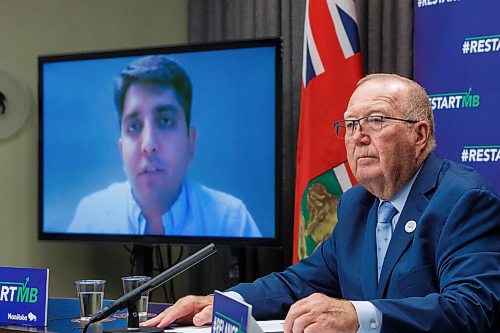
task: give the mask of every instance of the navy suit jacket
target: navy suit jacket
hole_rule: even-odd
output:
[[[230,289],[240,293],[248,303],[253,304],[253,315],[259,319],[283,318],[293,303],[316,292],[348,300],[369,300],[383,313],[382,332],[500,332],[500,198],[478,173],[467,167],[439,158],[432,153],[426,160],[412,187],[391,239],[384,262],[380,278],[377,283],[375,238],[376,216],[379,200],[361,186],[355,186],[342,196],[338,209],[338,223],[330,237],[308,258],[280,273],[274,273],[249,284],[240,284]],[[416,222],[416,229],[411,232],[405,231],[405,225],[412,220]]]

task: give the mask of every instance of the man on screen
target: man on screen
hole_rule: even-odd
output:
[[[345,141],[349,165],[359,184],[344,193],[338,206],[338,223],[330,237],[309,257],[279,273],[274,273],[250,283],[242,283],[228,290],[236,297],[241,297],[252,306],[252,313],[258,320],[284,318],[284,333],[365,332],[500,332],[500,197],[477,172],[470,168],[439,158],[433,151],[435,145],[433,111],[424,89],[411,80],[390,74],[373,74],[360,81],[350,100],[343,120],[335,123],[336,135]],[[193,322],[196,326],[211,322],[214,296],[187,296],[177,301],[174,305],[142,325],[164,327],[173,322]]]
[[[135,61],[122,71],[116,81],[115,90],[115,103],[119,114],[121,135],[118,143],[128,181],[111,185],[106,189],[92,194],[81,201],[68,231],[78,233],[141,234],[186,236],[259,237],[261,233],[242,201],[228,194],[208,188],[186,178],[186,172],[193,160],[196,140],[196,131],[190,125],[192,86],[188,75],[177,63],[163,56],[148,56]]]

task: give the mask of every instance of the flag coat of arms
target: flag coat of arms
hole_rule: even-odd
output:
[[[362,77],[362,67],[354,0],[307,0],[304,30],[304,48],[302,78],[301,106],[297,152],[294,227],[294,262],[309,255],[323,241],[329,236],[337,221],[337,206],[340,195],[355,184],[355,180],[347,164],[344,141],[337,138],[334,132],[333,123],[342,119],[350,97],[358,80]]]

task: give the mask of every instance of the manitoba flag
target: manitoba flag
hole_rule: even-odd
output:
[[[334,121],[342,119],[350,97],[358,80],[362,77],[362,67],[354,0],[308,0],[306,6],[300,119],[297,152],[297,161],[294,232],[294,262],[307,256],[323,241],[329,236],[337,221],[336,209],[340,195],[352,186],[355,181],[347,164],[344,141],[336,138],[333,127]]]

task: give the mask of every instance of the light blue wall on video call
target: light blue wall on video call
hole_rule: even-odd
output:
[[[264,236],[270,237],[274,236],[275,192],[275,96],[274,48],[266,48],[169,54],[170,58],[178,62],[190,76],[193,86],[192,124],[197,130],[197,139],[195,159],[188,176],[210,187],[235,195],[244,202],[254,218]],[[113,79],[128,63],[140,57],[120,57],[92,61],[80,60],[44,64],[43,98],[44,194],[44,215],[46,232],[64,232],[73,217],[77,205],[81,198],[114,182],[125,181],[125,176],[118,148],[119,122],[113,99]]]

